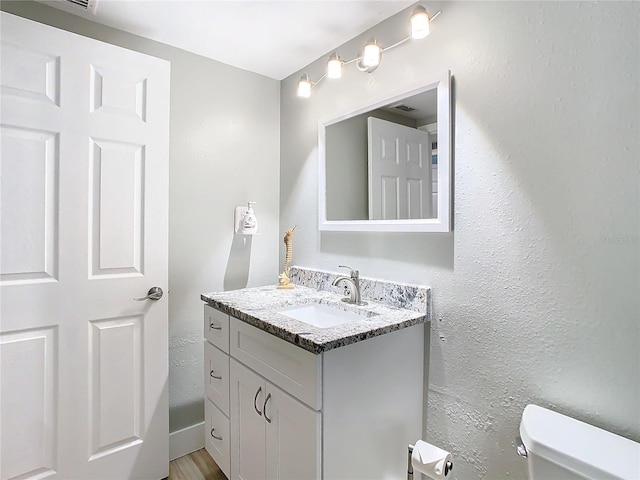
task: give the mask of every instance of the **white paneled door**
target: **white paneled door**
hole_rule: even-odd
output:
[[[368,121],[369,220],[423,219],[432,217],[432,165],[431,144],[428,133],[409,127],[369,116]]]
[[[169,63],[158,59],[32,22],[1,12],[1,25],[0,302],[0,411],[0,478],[156,479],[168,476],[167,329],[167,288]],[[166,292],[160,300],[133,301],[157,286]]]

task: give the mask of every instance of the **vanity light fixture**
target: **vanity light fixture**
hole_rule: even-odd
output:
[[[382,48],[377,44],[376,40],[372,36],[368,41],[364,48],[362,59],[362,65],[365,67],[377,67],[380,63],[382,52]]]
[[[297,91],[297,95],[301,97],[306,98],[310,97],[312,85],[311,81],[308,75],[304,74],[301,78],[299,82]]]
[[[414,10],[410,19],[411,27],[411,35],[388,47],[384,48],[377,43],[374,37],[370,38],[364,48],[362,54],[355,58],[347,61],[343,61],[337,52],[332,53],[327,64],[327,71],[319,78],[315,82],[310,80],[310,77],[306,73],[302,76],[298,84],[297,95],[304,98],[309,98],[311,95],[311,89],[323,80],[324,78],[335,79],[341,78],[343,66],[352,63],[356,63],[357,68],[361,71],[371,73],[379,66],[383,52],[390,50],[412,39],[418,40],[427,37],[429,33],[429,23],[442,13],[438,10],[431,18],[423,6],[417,6]]]
[[[343,62],[339,54],[336,52],[330,56],[327,67],[327,78],[332,79],[336,79],[341,78],[342,74],[342,68]]]
[[[411,17],[411,37],[414,39],[422,39],[428,36],[430,31],[429,26],[430,19],[428,14],[425,8],[419,5],[414,11]]]

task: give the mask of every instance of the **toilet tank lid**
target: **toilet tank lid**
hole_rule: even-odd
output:
[[[608,480],[613,479],[640,479],[640,444],[626,438],[547,409],[534,405],[527,405],[523,413],[520,428],[520,435],[525,446],[529,452],[539,456],[590,479]]]

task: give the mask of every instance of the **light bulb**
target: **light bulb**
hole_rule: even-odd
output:
[[[301,77],[299,82],[297,91],[297,95],[304,98],[309,98],[311,94],[311,89],[312,85],[308,75],[306,74]]]
[[[422,39],[429,35],[429,16],[425,8],[419,5],[414,11],[411,17],[411,37],[414,39]]]
[[[379,65],[381,56],[381,48],[376,42],[374,38],[371,38],[367,43],[364,48],[363,56],[362,61],[362,65],[366,67],[374,67]]]
[[[343,63],[338,53],[333,53],[330,57],[328,62],[327,69],[327,77],[330,79],[334,79],[341,78],[342,74],[342,65]]]
[[[380,55],[382,54],[382,50],[376,42],[375,38],[370,38],[366,45],[364,47],[364,52],[362,56],[362,64],[366,67],[377,67],[380,63]]]

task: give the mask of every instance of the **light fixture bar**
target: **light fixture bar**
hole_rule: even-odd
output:
[[[384,48],[383,49],[382,51],[385,52],[403,44],[412,39],[411,35],[407,37],[394,44]]]
[[[426,37],[429,32],[429,24],[443,12],[439,9],[433,16],[429,16],[425,8],[421,6],[417,6],[412,15],[412,20],[415,15],[424,15],[428,18],[426,24],[422,26],[422,31],[420,35],[414,37],[414,32],[408,36],[389,46],[384,48],[379,45],[373,37],[368,41],[362,55],[346,61],[342,60],[336,51],[330,56],[325,73],[315,81],[311,81],[307,74],[303,75],[298,84],[298,96],[308,98],[311,93],[311,89],[317,85],[325,78],[329,78],[333,79],[340,78],[342,74],[342,67],[352,63],[356,63],[359,70],[370,73],[376,69],[380,63],[382,54],[407,42],[412,39],[421,39]],[[377,46],[377,52],[374,51]]]

